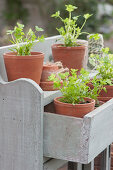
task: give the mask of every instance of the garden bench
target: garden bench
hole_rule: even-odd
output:
[[[55,91],[45,92],[40,88],[38,84],[33,81],[29,79],[24,78],[20,79],[10,82],[7,81],[7,77],[3,57],[3,53],[9,51],[10,46],[0,47],[0,115],[0,170],[56,170],[58,169],[70,161],[75,163],[69,164],[69,170],[94,170],[94,158],[102,152],[103,152],[103,157],[102,161],[101,170],[110,170],[110,145],[113,141],[113,99],[112,99],[103,105],[88,114],[83,118],[79,118],[60,115],[55,114],[49,112],[54,112],[51,106],[54,98],[61,95],[60,91]],[[46,38],[45,42],[37,44],[34,48],[34,51],[41,51],[45,53],[45,61],[48,61],[51,55],[51,46],[56,40],[58,36]]]

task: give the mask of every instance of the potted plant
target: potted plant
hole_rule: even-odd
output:
[[[59,74],[59,77],[56,77],[55,74],[52,74],[49,78],[49,80],[54,82],[54,86],[55,88],[59,88],[62,94],[62,97],[58,97],[54,99],[55,109],[57,114],[61,114],[69,116],[80,117],[82,117],[89,112],[91,112],[94,108],[95,104],[95,100],[89,97],[89,96],[93,95],[93,92],[92,95],[89,91],[90,87],[86,84],[90,81],[88,74],[89,76],[89,73],[83,69],[81,69],[80,74],[77,78],[77,70],[73,69],[71,69],[71,75],[70,77],[69,72]],[[63,81],[63,85],[61,87],[61,80]],[[60,80],[59,78],[60,76]],[[90,93],[90,95],[88,94]]]
[[[41,41],[41,42],[44,41],[44,37],[43,35],[39,37],[40,36],[36,36],[36,33],[40,31],[43,31],[43,29],[38,27],[39,26],[35,26],[35,31],[34,31],[30,28],[26,34],[24,31],[24,25],[19,23],[17,23],[17,27],[16,25],[13,30],[9,30],[8,29],[7,34],[11,35],[11,40],[10,40],[12,44],[16,44],[17,45],[11,48],[11,52],[6,53],[3,55],[7,74],[8,78],[8,81],[11,81],[20,78],[29,78],[33,80],[39,84],[40,82],[41,75],[42,71],[44,55],[42,52],[31,52],[32,47],[38,42]],[[34,41],[37,40],[39,41]]]
[[[107,47],[102,49],[103,54],[101,58],[100,55],[95,54],[91,54],[89,60],[89,61],[94,67],[94,68],[97,72],[97,76],[100,82],[100,77],[104,83],[104,89],[100,92],[100,96],[99,94],[101,100],[103,101],[107,101],[113,97],[113,54],[110,54],[109,51],[109,47],[108,49]],[[91,87],[92,89],[93,87],[93,86]],[[89,85],[91,86],[91,84]]]
[[[91,16],[90,14],[86,14],[82,17],[84,17],[84,22],[80,28],[77,24],[77,20],[79,19],[79,16],[72,17],[72,12],[78,7],[71,5],[65,5],[66,7],[66,11],[68,11],[69,15],[69,17],[64,19],[60,16],[60,11],[59,11],[52,15],[52,17],[59,18],[64,25],[64,27],[58,28],[57,29],[60,34],[63,38],[63,44],[53,44],[52,47],[52,52],[55,63],[57,61],[61,61],[64,67],[68,67],[70,69],[76,69],[80,70],[83,66],[84,61],[85,57],[86,49],[87,48],[86,46],[79,43],[77,43],[77,39],[78,39],[80,35],[85,34],[89,34],[85,32],[82,32],[82,30],[86,23],[87,19]]]

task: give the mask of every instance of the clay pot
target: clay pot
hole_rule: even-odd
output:
[[[103,101],[104,103],[110,100],[111,99],[113,98],[111,97],[98,97],[99,102],[100,101]]]
[[[103,90],[101,91],[99,95],[98,100],[105,102],[106,102],[111,99],[113,98],[113,86],[107,85],[103,86],[106,88],[107,92],[106,92]],[[88,83],[88,86],[92,89],[93,89],[93,85],[90,81],[90,83]]]
[[[106,102],[99,100],[97,101],[99,102],[95,101],[95,109],[100,106],[104,104]]]
[[[106,87],[107,92],[106,92],[103,90],[101,91],[99,96],[102,97],[113,97],[113,86],[107,85],[103,86]]]
[[[38,84],[40,83],[40,81],[42,70],[43,64],[44,54],[39,52],[31,52],[31,55],[27,56],[17,56],[16,53],[12,52],[8,52],[10,53],[6,53],[2,56],[4,56],[4,60],[7,74],[8,77],[8,81],[12,81],[20,78],[29,78],[33,80]]]
[[[54,99],[54,102],[56,113],[59,114],[68,116],[79,117],[81,118],[88,113],[94,110],[95,102],[95,100],[94,99],[86,98],[85,97],[85,101],[87,101],[91,103],[79,104],[75,104],[75,105],[67,103],[64,103],[58,100],[62,97],[58,97]]]
[[[63,66],[69,68],[70,71],[71,67],[73,69],[78,69],[80,72],[81,68],[85,67],[84,66],[84,59],[85,61],[86,48],[88,47],[84,46],[71,47],[67,47],[61,46],[64,44],[56,44],[52,45],[52,51],[53,57],[55,62],[60,61],[62,62]]]
[[[41,82],[49,81],[48,80],[48,78],[51,74],[56,72],[56,70],[57,72],[59,68],[58,67],[58,66],[53,63],[54,64],[44,64],[43,67],[41,78]]]
[[[55,89],[53,86],[54,83],[49,81],[47,82],[40,82],[40,87],[41,87],[43,91],[54,91],[59,89]]]

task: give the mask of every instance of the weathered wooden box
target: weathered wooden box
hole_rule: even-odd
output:
[[[79,118],[66,116],[47,112],[44,113],[44,156],[51,157],[58,159],[66,160],[86,164],[90,162],[109,145],[112,143],[113,139],[113,99],[111,99],[111,100],[96,109],[88,114],[83,118]]]

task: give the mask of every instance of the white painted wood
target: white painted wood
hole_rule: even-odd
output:
[[[44,106],[52,102],[53,102],[54,98],[59,97],[62,95],[60,91],[44,91]]]
[[[52,113],[44,113],[44,156],[51,157],[58,159],[66,160],[74,162],[78,162],[83,164],[87,164],[91,162],[97,155],[103,151],[106,147],[112,143],[113,139],[113,99],[112,99],[106,103],[88,114],[82,119],[83,118],[78,118],[61,115],[56,114]]]
[[[94,161],[91,162],[91,163],[84,165],[83,166],[83,170],[94,170]]]
[[[101,159],[101,165],[100,169],[103,170],[110,170],[111,169],[110,156],[110,150],[109,146],[102,152]]]
[[[73,161],[79,161],[79,157],[80,141],[81,128],[83,123],[83,120],[79,118],[70,117],[54,114],[48,113],[44,113],[44,156],[51,157],[58,159]]]
[[[43,165],[43,170],[57,170],[67,163],[67,161],[60,160],[54,159],[53,159],[49,161]]]
[[[111,99],[103,105],[86,115],[84,119],[89,119],[91,121],[89,137],[89,145],[88,150],[89,148],[88,155],[88,162],[92,161],[96,156],[100,153],[113,142],[113,99]],[[87,158],[87,155],[86,156]]]
[[[0,83],[0,170],[41,170],[43,169],[42,165],[43,165],[43,130],[43,107],[41,107],[41,106],[43,102],[43,92],[40,88],[34,81],[27,79],[21,79],[13,82],[7,83]]]

